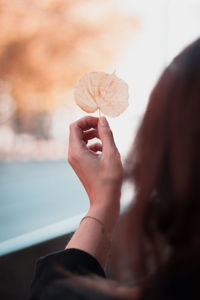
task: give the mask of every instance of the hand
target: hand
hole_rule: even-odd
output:
[[[98,207],[102,205],[107,207],[111,204],[113,208],[114,203],[119,206],[122,180],[123,174],[123,170],[120,155],[116,147],[111,130],[105,117],[96,118],[91,116],[87,116],[70,125],[70,134],[69,143],[68,160],[74,170],[84,186],[87,193],[90,199],[90,203],[91,207]],[[87,147],[88,140],[96,137],[101,140],[102,144],[98,143]]]

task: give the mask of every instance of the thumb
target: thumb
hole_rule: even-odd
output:
[[[113,152],[113,149],[116,150],[116,146],[114,140],[112,132],[109,126],[108,122],[105,117],[100,117],[99,120],[98,124],[98,128],[99,138],[101,139],[103,148],[102,152],[105,153]]]

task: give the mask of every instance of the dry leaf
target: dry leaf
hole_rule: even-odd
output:
[[[120,115],[127,108],[128,104],[128,96],[129,98],[128,90],[128,86],[123,80],[119,78],[114,74],[107,74],[103,72],[91,72],[85,74],[80,78],[75,87],[74,94],[75,100],[78,106],[82,109],[88,113],[94,112],[98,109],[104,114],[112,117],[116,117]]]

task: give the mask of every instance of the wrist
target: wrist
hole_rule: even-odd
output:
[[[112,233],[113,230],[118,219],[120,212],[120,203],[118,200],[118,203],[114,203],[104,204],[101,203],[92,205],[88,211],[89,212],[85,215],[87,216],[91,216],[96,218],[100,220],[104,225],[107,230]]]
[[[111,204],[111,205],[119,203],[121,195],[121,183],[119,184],[114,184],[116,185],[110,184],[106,184],[94,187],[88,194],[90,201],[92,207],[93,203],[94,205],[98,204],[107,205]]]
[[[91,193],[89,197],[90,199],[90,208],[87,214],[88,215],[95,217],[99,219],[104,223],[108,230],[112,231],[113,228],[119,216],[120,210],[121,185],[105,185],[103,188],[99,189],[95,189],[95,192]]]

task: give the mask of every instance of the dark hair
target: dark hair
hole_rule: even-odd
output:
[[[199,249],[200,245],[200,38],[181,52],[164,71],[151,94],[149,102],[134,143],[126,162],[126,174],[129,180],[135,184],[135,197],[126,214],[125,237],[124,241],[128,263],[133,274],[138,280],[146,278],[145,282],[150,282],[155,274],[165,271],[186,269],[200,263]]]

